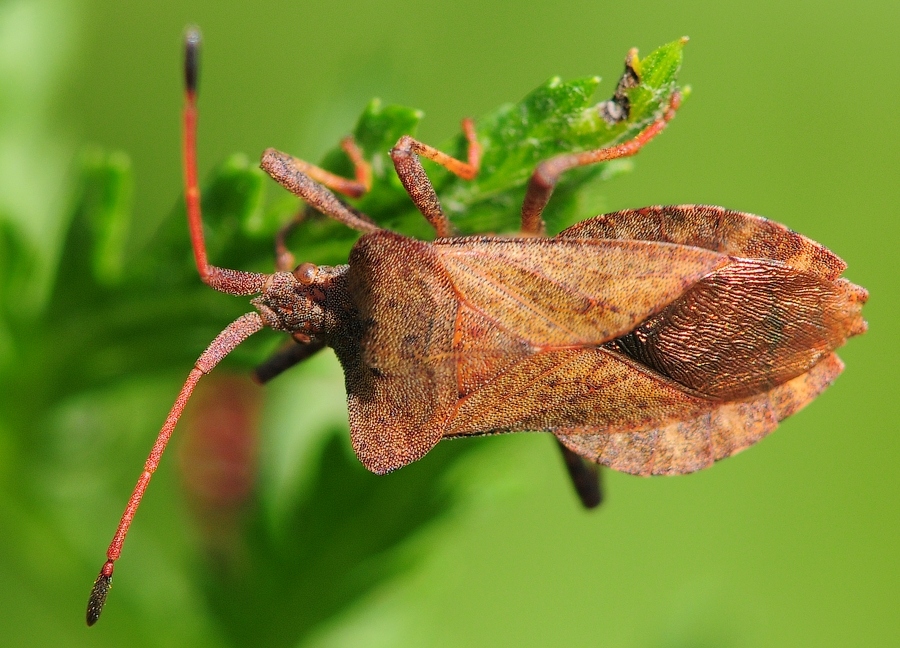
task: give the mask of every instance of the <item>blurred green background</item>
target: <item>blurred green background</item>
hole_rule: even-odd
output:
[[[890,646],[900,642],[900,485],[894,458],[900,447],[896,414],[900,287],[897,280],[900,62],[897,46],[900,4],[888,2],[471,2],[145,2],[7,1],[0,3],[0,380],[0,635],[5,645],[610,646]],[[848,278],[870,289],[869,332],[840,351],[848,369],[831,389],[758,446],[695,476],[647,479],[607,473],[608,501],[593,514],[580,510],[551,439],[539,434],[444,443],[422,461],[384,479],[365,474],[348,450],[340,368],[329,351],[260,391],[247,380],[245,368],[275,343],[273,335],[241,352],[199,391],[134,525],[103,620],[89,630],[82,619],[87,593],[149,445],[191,363],[213,335],[247,305],[197,286],[196,298],[126,295],[78,288],[90,271],[77,247],[91,232],[67,231],[68,221],[96,200],[112,202],[111,221],[133,209],[133,223],[124,248],[176,260],[172,276],[146,277],[164,287],[191,273],[187,231],[175,215],[180,197],[180,37],[191,21],[205,31],[199,151],[202,178],[237,150],[253,159],[269,145],[315,161],[349,130],[371,96],[419,108],[427,114],[418,132],[424,142],[441,143],[457,132],[458,120],[518,99],[551,76],[603,75],[602,96],[611,94],[629,46],[646,52],[686,34],[691,37],[680,78],[694,93],[665,134],[635,159],[635,170],[602,186],[607,210],[661,203],[709,203],[765,215],[828,245],[849,263]],[[135,175],[116,196],[96,198],[87,189],[98,169]],[[115,263],[92,271],[115,284]]]

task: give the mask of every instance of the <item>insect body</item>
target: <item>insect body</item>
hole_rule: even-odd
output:
[[[128,527],[167,442],[197,381],[242,341],[265,326],[290,333],[297,343],[262,365],[256,374],[263,383],[326,346],[333,347],[345,372],[352,445],[361,462],[372,472],[387,473],[422,457],[442,438],[519,431],[548,431],[556,436],[582,500],[589,506],[600,502],[596,464],[642,475],[689,473],[749,446],[818,395],[843,369],[833,350],[866,328],[860,313],[867,291],[839,277],[846,265],[823,246],[761,217],[713,207],[687,205],[622,211],[585,220],[547,239],[541,214],[560,175],[570,168],[632,155],[663,129],[679,105],[677,92],[662,116],[635,138],[615,147],[554,157],[538,165],[529,184],[522,211],[521,237],[455,237],[418,157],[425,156],[465,179],[477,175],[480,151],[471,121],[462,123],[470,145],[465,163],[404,135],[390,154],[411,199],[441,237],[426,243],[382,229],[338,200],[326,186],[349,195],[360,195],[369,185],[368,167],[350,139],[343,145],[357,169],[356,180],[344,179],[270,148],[263,156],[262,168],[314,209],[363,232],[345,266],[295,265],[284,244],[287,226],[277,239],[279,272],[269,275],[218,268],[206,263],[194,158],[197,35],[191,32],[187,43],[185,133],[186,196],[192,242],[200,276],[213,288],[233,295],[254,295],[254,311],[230,324],[198,359],[162,429],[123,516],[88,602],[88,624],[98,619]]]
[[[841,261],[820,245],[761,218],[713,207],[681,206],[622,212],[583,221],[553,238],[464,237],[425,243],[385,231],[365,235],[355,246],[348,266],[318,269],[323,278],[300,288],[294,276],[285,274],[287,299],[265,295],[255,302],[265,325],[290,331],[298,326],[335,349],[345,371],[353,446],[362,463],[375,473],[386,473],[420,458],[443,437],[530,430],[550,431],[576,453],[634,474],[689,473],[743,448],[773,429],[777,422],[810,400],[835,378],[842,365],[830,352],[865,327],[859,313],[865,291],[833,276],[842,269]],[[767,257],[752,258],[754,241],[763,234],[771,245]],[[658,240],[666,233],[691,237],[691,246]],[[633,226],[644,226],[643,240],[634,237]],[[295,309],[297,294],[307,307]]]

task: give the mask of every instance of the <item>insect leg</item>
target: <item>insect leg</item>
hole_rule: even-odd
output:
[[[481,148],[476,139],[473,120],[467,118],[462,121],[462,128],[468,142],[467,162],[463,162],[448,155],[407,135],[402,136],[390,152],[395,168],[402,183],[418,209],[435,229],[438,237],[446,237],[451,235],[451,227],[441,208],[437,195],[417,156],[422,156],[442,166],[452,173],[465,180],[473,180],[480,168]]]
[[[307,359],[325,347],[325,340],[318,338],[309,342],[303,343],[291,343],[287,346],[275,352],[272,356],[256,367],[253,373],[254,380],[260,384],[266,383],[297,364]]]
[[[668,122],[674,117],[681,100],[681,94],[677,91],[672,94],[670,103],[661,117],[646,128],[634,138],[618,145],[584,152],[564,154],[546,160],[538,165],[530,180],[522,208],[522,233],[532,235],[544,235],[545,225],[541,215],[562,173],[573,168],[635,155],[639,150],[663,130]]]
[[[558,445],[562,453],[567,470],[576,491],[584,507],[590,509],[597,507],[602,503],[603,499],[602,479],[599,465],[586,459],[572,451],[556,438]]]
[[[365,159],[352,136],[347,136],[341,140],[341,147],[354,165],[355,176],[353,180],[339,176],[296,157],[291,158],[292,164],[295,169],[332,190],[352,198],[359,198],[371,189],[371,167]]]
[[[279,229],[275,237],[275,263],[276,271],[283,271],[288,272],[293,270],[296,266],[296,260],[294,256],[287,247],[286,242],[287,237],[305,220],[311,215],[311,208],[307,205],[295,214],[293,218]]]
[[[311,167],[319,169],[297,158],[270,148],[264,152],[260,166],[276,181],[318,211],[354,229],[367,233],[377,231],[381,229],[366,216],[344,204],[327,188],[308,173]]]
[[[339,193],[356,198],[368,192],[371,187],[371,166],[364,158],[362,152],[351,135],[341,140],[341,147],[354,165],[355,181],[331,173],[321,168],[297,158],[292,158],[292,163],[296,170],[328,188]],[[290,271],[297,265],[293,254],[288,250],[285,242],[288,235],[311,214],[309,206],[297,213],[293,219],[279,230],[275,239],[276,271]]]
[[[197,360],[168,415],[145,463],[144,469],[132,493],[107,552],[107,558],[92,588],[87,609],[87,624],[92,625],[98,620],[111,584],[115,560],[119,558],[126,535],[151,478],[158,466],[162,455],[178,421],[196,385],[202,376],[208,373],[229,353],[251,335],[262,329],[264,325],[258,313],[252,312],[237,319],[218,335]]]

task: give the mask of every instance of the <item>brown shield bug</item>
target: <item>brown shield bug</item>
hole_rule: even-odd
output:
[[[332,191],[359,197],[370,187],[370,169],[352,140],[342,143],[357,172],[350,181],[273,149],[264,152],[261,167],[313,209],[363,233],[345,266],[295,265],[284,241],[293,221],[276,238],[276,273],[269,275],[209,266],[203,236],[195,156],[197,59],[200,35],[191,30],[186,41],[186,105],[184,113],[184,157],[187,209],[192,246],[200,276],[211,288],[233,295],[254,295],[255,310],[230,324],[196,361],[161,430],[122,517],[88,601],[87,624],[98,620],[128,528],[173,430],[198,380],[246,338],[267,326],[291,334],[296,344],[259,366],[256,377],[263,383],[327,346],[333,348],[345,372],[352,446],[362,464],[381,475],[420,459],[442,438],[522,431],[547,431],[556,436],[578,493],[589,508],[600,502],[597,464],[640,475],[690,473],[752,445],[817,396],[843,369],[833,350],[867,328],[860,314],[867,291],[839,277],[846,264],[823,246],[764,218],[716,207],[688,205],[627,210],[587,219],[547,239],[542,214],[561,175],[571,169],[635,154],[672,120],[681,98],[677,91],[659,118],[633,139],[612,147],[552,157],[538,165],[529,181],[517,237],[455,236],[419,158],[428,158],[465,180],[479,172],[480,150],[471,120],[462,122],[469,146],[465,163],[405,135],[390,152],[402,185],[439,237],[432,242],[418,241],[383,229],[336,198]],[[611,118],[626,109],[624,88],[636,78],[630,67],[608,107]]]

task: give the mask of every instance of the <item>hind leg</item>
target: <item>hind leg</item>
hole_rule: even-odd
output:
[[[597,507],[602,503],[604,495],[602,487],[602,480],[599,465],[586,459],[569,449],[557,439],[557,443],[562,453],[567,470],[577,494],[585,508],[590,509]]]
[[[544,161],[537,166],[529,182],[522,208],[522,221],[521,230],[523,234],[541,236],[545,234],[545,225],[542,217],[542,213],[551,196],[560,176],[566,171],[578,167],[635,155],[645,145],[663,130],[668,122],[673,118],[681,100],[681,94],[676,92],[672,95],[670,103],[661,117],[646,128],[634,138],[618,145],[584,152],[562,154]]]

